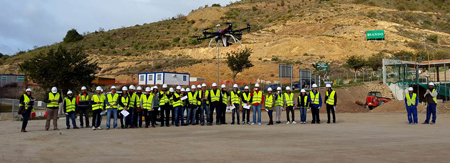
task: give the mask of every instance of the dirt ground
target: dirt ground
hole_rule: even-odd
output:
[[[450,142],[448,138],[449,132],[450,114],[439,114],[436,125],[411,125],[407,124],[405,113],[339,113],[337,117],[337,124],[304,124],[288,125],[284,124],[271,126],[264,125],[260,126],[243,125],[197,126],[142,129],[110,130],[94,131],[90,129],[66,130],[64,120],[59,120],[60,131],[43,131],[45,122],[41,120],[30,121],[27,133],[20,133],[21,122],[0,121],[0,162],[143,162],[244,162],[407,162],[450,162],[448,155],[450,148]],[[267,114],[263,111],[263,123],[267,123]],[[425,114],[419,114],[419,122],[424,120]],[[321,118],[322,122],[326,122],[326,115],[322,113]],[[231,120],[231,114],[227,114],[227,122]],[[312,118],[308,112],[308,121]],[[282,121],[286,118],[283,112]]]

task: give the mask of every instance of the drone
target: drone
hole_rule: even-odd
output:
[[[234,43],[238,43],[242,46],[241,42],[240,41],[242,38],[242,31],[245,31],[250,32],[251,27],[248,23],[246,28],[239,29],[235,30],[233,30],[233,24],[231,23],[225,23],[228,24],[228,27],[222,30],[220,30],[213,32],[206,31],[210,29],[211,28],[207,28],[202,30],[203,36],[191,36],[197,38],[198,42],[206,39],[210,39],[209,45],[207,46],[212,47],[210,46],[213,41],[217,41],[217,47],[221,44],[225,47],[232,45],[230,41],[231,38],[234,42]],[[219,28],[221,24],[217,24],[216,27]]]

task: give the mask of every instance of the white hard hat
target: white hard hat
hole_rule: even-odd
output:
[[[73,92],[69,90],[67,93],[68,94],[73,94]]]
[[[317,85],[315,84],[312,85],[313,88],[317,88]]]
[[[331,84],[326,84],[326,88],[331,88]]]
[[[227,85],[223,84],[222,83],[221,88],[226,88],[226,86]]]
[[[185,88],[181,88],[181,92],[185,92]]]
[[[435,83],[431,82],[430,81],[429,86],[434,86],[434,84]]]
[[[96,91],[101,91],[103,89],[99,86],[97,86],[96,89]]]
[[[196,86],[194,85],[191,86],[192,89],[196,89]]]
[[[233,85],[234,88],[238,88],[238,85],[236,84]]]
[[[169,89],[169,92],[174,92],[174,90],[171,86]]]
[[[111,88],[111,90],[115,89],[117,88],[113,85]]]
[[[277,91],[281,91],[283,89],[281,87],[277,87]]]
[[[177,86],[176,88],[177,90],[181,90],[181,86]]]
[[[153,86],[153,89],[158,89],[158,87],[157,86]]]
[[[256,82],[255,87],[259,87],[259,84],[257,83]]]
[[[303,89],[301,89],[302,94],[303,93],[305,93],[307,92]]]
[[[87,87],[83,86],[82,85],[81,90],[86,90],[86,88]]]
[[[129,86],[130,90],[134,90],[135,88],[135,86],[133,85],[131,85]]]
[[[202,85],[202,87],[206,87],[207,86],[204,82]]]
[[[27,92],[32,92],[31,88],[27,88],[26,91]]]
[[[191,91],[190,88],[186,88],[186,92],[190,92]]]
[[[57,93],[57,88],[56,87],[52,87],[51,92],[53,93]]]
[[[163,84],[162,88],[167,88],[167,84]]]
[[[272,88],[270,87],[266,90],[268,91],[272,91]]]
[[[217,85],[218,84],[214,83],[213,82],[212,87],[216,87]]]
[[[128,91],[128,88],[125,86],[123,86],[122,89],[122,91]]]
[[[292,89],[288,86],[287,85],[286,90],[290,90]]]
[[[138,90],[142,90],[142,87],[138,86],[137,89]]]
[[[150,92],[151,90],[151,88],[150,87],[146,87],[145,90],[146,92]]]
[[[101,88],[101,92],[104,92],[103,88]]]
[[[197,87],[199,90],[202,86],[201,85],[197,85]]]
[[[410,87],[409,86],[408,91],[413,91],[413,89],[414,88]]]
[[[249,87],[247,86],[245,86],[244,89],[249,89]]]

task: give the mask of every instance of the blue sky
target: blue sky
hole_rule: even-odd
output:
[[[186,15],[194,9],[207,4],[210,6],[214,3],[218,3],[224,6],[234,0],[1,0],[0,5],[0,53],[12,55],[21,50],[33,49],[34,46],[41,46],[53,44],[61,41],[69,29],[75,28],[80,34],[87,31],[92,32],[102,27],[106,30],[113,29],[158,21],[167,18],[175,16],[180,13]]]

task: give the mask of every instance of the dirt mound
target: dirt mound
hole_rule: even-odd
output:
[[[375,108],[370,112],[406,112],[406,107],[404,101],[394,100],[393,100],[389,102],[381,105],[381,106]],[[426,113],[426,106],[419,103],[418,107],[417,105],[418,111],[420,113]]]

